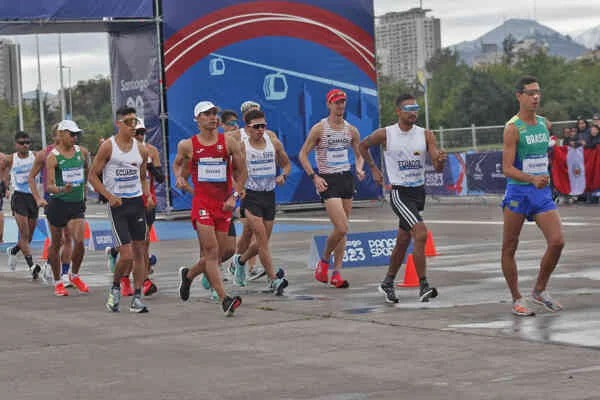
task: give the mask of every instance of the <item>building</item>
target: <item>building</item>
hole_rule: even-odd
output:
[[[18,101],[18,80],[19,62],[17,50],[17,45],[7,40],[0,40],[0,99],[6,100],[11,106],[15,106]]]
[[[380,67],[380,73],[395,80],[403,80],[410,84],[414,83],[418,69],[424,69],[427,61],[441,48],[441,36],[440,19],[426,16],[430,10],[419,7],[402,12],[391,12],[376,18],[376,50]]]

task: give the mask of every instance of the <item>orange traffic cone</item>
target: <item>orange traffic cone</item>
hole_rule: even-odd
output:
[[[156,232],[154,226],[152,226],[150,231],[149,234],[149,238],[150,242],[158,242],[159,240]]]
[[[396,285],[399,287],[419,287],[419,279],[417,275],[412,254],[408,254],[405,270],[404,281]]]
[[[50,242],[51,242],[49,237],[46,237],[45,241],[44,242],[43,250],[42,254],[40,258],[41,261],[47,261],[48,259],[48,249],[50,246]]]
[[[425,256],[437,256],[438,254],[436,250],[435,243],[433,238],[432,233],[429,229],[428,231],[427,238],[425,246]]]
[[[86,219],[85,224],[84,239],[91,239],[91,233],[90,226],[87,220]]]

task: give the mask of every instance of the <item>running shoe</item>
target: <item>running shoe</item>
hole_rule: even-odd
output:
[[[31,269],[32,279],[34,280],[38,280],[40,276],[40,274],[42,270],[41,266],[38,264],[34,264],[34,265]]]
[[[202,273],[201,283],[204,289],[209,290],[213,287],[211,285],[207,278],[205,273]]]
[[[215,289],[212,288],[212,286],[209,290],[209,296],[212,301],[219,301],[219,296]]]
[[[61,280],[62,280],[65,287],[67,288],[69,287],[73,287],[72,282],[71,284],[70,274],[62,274],[61,276]]]
[[[8,258],[8,263],[7,261],[9,271],[14,271],[16,270],[17,260],[16,255],[13,255],[11,252],[12,247],[8,247],[6,250],[6,251]]]
[[[286,278],[282,277],[283,278],[277,278],[271,281],[270,284],[271,291],[277,296],[282,296],[285,288],[288,286],[288,282]]]
[[[512,308],[512,312],[514,315],[521,316],[535,316],[535,312],[534,312],[527,307],[524,298],[520,298],[515,301],[514,302]]]
[[[239,261],[240,257],[240,255],[234,255],[231,263],[234,269],[234,284],[238,286],[242,287],[246,286],[246,278],[245,265],[241,265]]]
[[[264,268],[259,266],[255,266],[252,270],[248,272],[248,281],[254,281],[259,279],[266,275],[266,272]]]
[[[222,308],[224,313],[227,317],[233,316],[233,315],[235,311],[242,303],[242,298],[239,296],[229,297],[231,296],[226,296],[223,300],[222,304]]]
[[[533,291],[532,296],[532,301],[537,304],[541,305],[547,310],[551,312],[556,312],[562,310],[561,304],[555,300],[553,300],[549,293],[545,290],[540,292]]]
[[[143,286],[142,291],[144,296],[150,296],[158,292],[158,288],[150,279],[146,279],[143,284]]]
[[[388,303],[394,304],[399,302],[399,300],[396,295],[395,289],[393,284],[389,285],[382,283],[378,286],[378,291],[383,294],[384,294],[385,300]]]
[[[120,288],[114,287],[113,287],[109,289],[107,296],[107,300],[105,304],[106,307],[108,311],[113,312],[119,312],[119,307],[121,295],[120,290]]]
[[[71,276],[70,281],[75,288],[80,292],[78,293],[89,293],[89,287],[83,282],[79,276]]]
[[[316,266],[314,274],[315,279],[320,282],[324,283],[328,283],[328,272],[329,264],[324,262],[320,259],[316,265]]]
[[[190,296],[190,288],[192,281],[186,277],[189,269],[183,266],[178,269],[179,279],[178,288],[179,296],[182,301],[187,301]]]
[[[129,311],[133,313],[146,313],[149,311],[147,307],[142,301],[140,295],[135,295],[137,296],[134,296],[130,305]]]
[[[126,276],[122,276],[120,280],[120,284],[121,294],[122,297],[126,297],[133,296],[134,292],[133,287],[132,289],[130,278]]]
[[[59,281],[55,286],[54,290],[54,294],[57,296],[68,296],[68,292],[64,285],[62,281]]]
[[[41,280],[44,284],[49,285],[54,283],[53,273],[51,268],[49,264],[48,263],[44,263],[41,274],[40,275]]]
[[[330,286],[336,288],[347,288],[349,287],[349,283],[348,281],[341,278],[341,274],[337,271],[334,271],[331,278],[330,282]]]
[[[109,247],[105,247],[105,263],[106,267],[109,272],[114,273],[116,262],[116,257],[112,256],[111,249],[113,248]]]
[[[434,298],[438,296],[438,292],[436,288],[427,285],[422,287],[421,286],[419,293],[419,301],[422,302],[429,302],[429,298]]]

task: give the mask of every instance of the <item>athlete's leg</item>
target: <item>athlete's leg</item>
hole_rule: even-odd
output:
[[[327,239],[325,248],[322,257],[323,261],[328,262],[332,253],[341,242],[345,242],[346,235],[348,231],[348,217],[346,214],[341,198],[327,198],[325,202],[326,211],[333,226],[333,230],[329,235]],[[343,248],[341,257],[336,258],[336,267],[337,269],[341,268],[341,264],[343,257]]]
[[[73,244],[72,259],[72,273],[78,276],[80,269],[85,251],[84,241],[85,227],[85,220],[80,218],[70,220],[67,224],[67,229],[69,233],[70,238]]]
[[[525,219],[524,215],[510,210],[507,206],[503,211],[503,237],[501,258],[502,270],[513,300],[514,302],[522,297],[518,285],[518,275],[517,266],[515,258],[515,254],[518,247],[519,238]]]
[[[560,216],[557,210],[551,210],[536,215],[535,220],[538,226],[544,235],[547,243],[547,248],[541,260],[540,269],[534,288],[535,292],[541,292],[545,290],[550,277],[558,262],[562,252],[565,242],[561,226]]]

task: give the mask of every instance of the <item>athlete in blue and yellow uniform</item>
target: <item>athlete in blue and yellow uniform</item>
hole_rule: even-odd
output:
[[[535,221],[547,240],[547,249],[541,261],[540,270],[532,294],[532,301],[543,306],[550,311],[558,311],[562,308],[560,304],[551,298],[546,289],[550,276],[557,264],[564,246],[564,241],[559,214],[553,201],[549,183],[548,162],[549,122],[544,118],[536,114],[541,98],[540,86],[535,77],[527,76],[519,80],[516,90],[516,97],[520,105],[518,114],[508,121],[504,129],[503,171],[507,179],[506,193],[502,203],[504,218],[502,256],[502,269],[513,299],[512,313],[522,316],[536,315],[526,304],[518,289],[518,276],[515,256],[520,234],[525,218]]]

